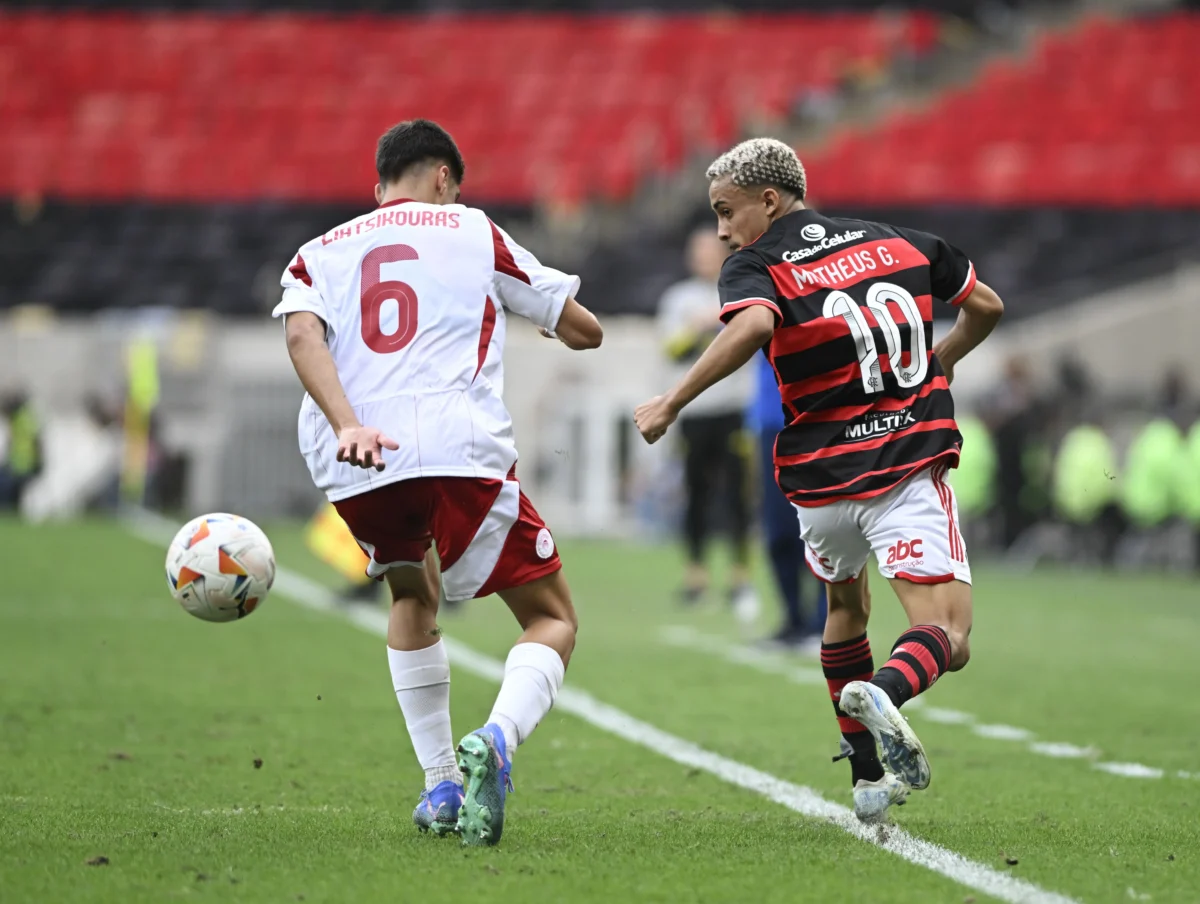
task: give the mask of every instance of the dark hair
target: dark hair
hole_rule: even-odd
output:
[[[424,119],[415,119],[396,124],[380,137],[377,147],[376,166],[380,182],[385,185],[400,180],[412,166],[424,163],[444,164],[449,167],[451,176],[461,185],[465,172],[465,165],[461,154],[451,135],[437,123]]]

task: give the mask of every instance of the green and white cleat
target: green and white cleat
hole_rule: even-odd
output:
[[[839,701],[842,711],[869,729],[881,747],[885,764],[913,790],[923,790],[930,784],[931,776],[930,767],[923,746],[906,719],[881,688],[868,682],[854,681],[846,685]]]
[[[854,786],[853,792],[855,816],[862,822],[869,823],[886,822],[887,812],[892,805],[904,805],[910,789],[899,777],[886,771],[882,779],[872,782],[861,778]]]
[[[465,792],[458,818],[457,829],[465,846],[495,845],[499,842],[503,831],[506,794],[512,787],[510,775],[512,762],[507,758],[505,737],[497,725],[490,723],[462,739],[457,749],[457,761],[463,775]]]

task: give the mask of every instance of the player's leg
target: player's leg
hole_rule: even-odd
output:
[[[560,569],[529,583],[499,593],[524,631],[506,659],[504,680],[488,721],[501,727],[510,752],[527,741],[552,706],[562,684],[566,668],[575,645],[578,623],[567,582]]]
[[[851,781],[856,814],[860,820],[871,822],[882,820],[891,806],[905,803],[908,785],[883,768],[875,735],[869,728],[846,712],[843,705],[844,690],[853,683],[871,680],[874,670],[873,658],[867,634],[871,600],[865,563],[857,578],[826,585],[828,608],[821,649],[821,662],[842,737],[840,753],[833,760],[847,759],[851,768]]]
[[[964,666],[969,656],[968,640],[971,624],[970,572],[962,539],[957,526],[957,511],[952,491],[944,478],[944,467],[918,473],[893,491],[864,505],[863,521],[883,575],[889,579],[907,613],[911,627],[897,641],[887,662],[869,682],[858,682],[845,688],[842,706],[866,724],[880,739],[888,765],[918,790],[928,786],[930,778],[929,765],[922,746],[898,708],[908,700],[932,686],[941,674]]]
[[[413,814],[414,823],[421,829],[443,834],[454,831],[462,798],[461,778],[455,759],[449,704],[450,685],[449,660],[436,623],[440,592],[437,565],[430,548],[429,511],[430,495],[424,481],[404,481],[336,503],[338,510],[370,557],[368,573],[386,578],[392,596],[387,637],[388,662],[394,690],[417,758],[425,774],[425,788]]]
[[[816,508],[797,507],[807,564],[826,586],[828,605],[821,649],[821,661],[836,719],[842,735],[840,755],[834,758],[849,760],[856,813],[863,821],[880,819],[891,804],[902,802],[908,790],[886,773],[879,758],[876,740],[868,729],[845,712],[842,706],[843,689],[852,682],[868,679],[873,675],[873,661],[867,634],[871,600],[865,568],[871,549],[856,523],[854,506],[846,502]]]
[[[425,773],[426,788],[414,813],[414,821],[420,828],[441,835],[455,831],[462,799],[461,775],[456,762],[450,712],[450,670],[448,657],[437,623],[440,584],[437,563],[430,549],[422,567],[402,567],[388,570],[387,579],[392,597],[388,629],[388,658],[395,692],[417,757]]]
[[[447,599],[463,599],[499,593],[522,626],[523,633],[507,658],[502,685],[487,723],[461,740],[457,748],[459,765],[465,777],[465,797],[458,824],[465,844],[495,844],[500,840],[514,750],[527,740],[556,699],[575,641],[577,621],[554,543],[548,529],[513,478],[491,486],[465,481],[444,508],[437,530],[439,548],[448,548],[442,564]],[[446,523],[474,524],[466,547],[457,547],[453,536],[468,536],[466,531],[446,532]],[[479,486],[478,498],[472,502],[473,485]],[[482,518],[469,513],[482,507]]]

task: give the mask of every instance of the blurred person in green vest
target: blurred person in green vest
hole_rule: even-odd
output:
[[[1124,529],[1124,518],[1116,504],[1119,494],[1117,459],[1111,440],[1099,426],[1091,423],[1081,423],[1069,429],[1063,439],[1054,462],[1052,481],[1052,493],[1055,509],[1062,520],[1076,528],[1077,539],[1097,547],[1102,561],[1112,561],[1117,541]]]
[[[1158,526],[1175,516],[1181,508],[1184,436],[1171,418],[1160,416],[1146,424],[1138,431],[1127,453],[1121,488],[1121,504],[1126,515],[1135,526],[1146,529]]]
[[[0,410],[6,423],[8,439],[5,459],[0,465],[0,510],[19,508],[23,494],[30,483],[43,470],[43,455],[41,429],[27,394],[23,391],[9,393],[0,403]]]

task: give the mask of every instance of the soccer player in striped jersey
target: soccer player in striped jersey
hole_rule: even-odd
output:
[[[794,151],[782,142],[761,138],[743,142],[716,160],[707,172],[719,235],[733,250],[720,277],[721,319],[728,325],[675,388],[637,408],[635,422],[648,443],[658,441],[689,402],[746,363],[760,349],[769,357],[780,387],[786,424],[776,440],[775,462],[778,485],[796,507],[808,565],[828,587],[828,614],[822,643],[822,663],[842,734],[842,757],[850,761],[856,814],[865,821],[880,819],[912,789],[924,789],[930,782],[930,767],[920,741],[898,709],[907,701],[968,661],[972,618],[971,577],[947,470],[957,465],[961,444],[949,388],[956,364],[990,334],[1004,310],[1000,298],[978,279],[966,255],[934,235],[874,222],[826,217],[805,207],[806,175]],[[908,615],[911,627],[896,642],[884,666],[876,672],[866,632],[870,608],[866,566],[872,551]],[[957,306],[957,322],[935,347],[931,333],[935,303]]]

